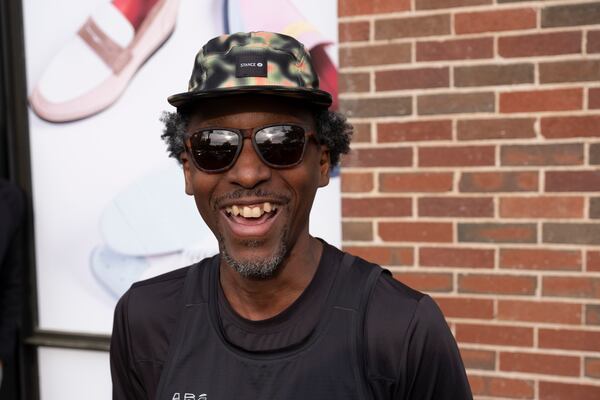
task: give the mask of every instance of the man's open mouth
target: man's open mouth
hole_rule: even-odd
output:
[[[264,223],[275,217],[278,211],[279,205],[267,202],[248,205],[233,205],[229,206],[224,209],[226,215],[229,221],[236,224],[247,225],[259,225]]]
[[[277,205],[273,205],[269,202],[265,202],[257,205],[234,205],[230,207],[226,207],[226,212],[230,215],[235,217],[239,216],[245,218],[261,218],[264,214],[275,213],[278,207]]]

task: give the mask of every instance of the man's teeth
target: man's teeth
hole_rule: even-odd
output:
[[[272,204],[268,202],[263,203],[263,204],[255,206],[239,206],[235,205],[226,208],[226,212],[235,216],[239,215],[245,218],[259,218],[265,213],[277,210],[277,206]]]

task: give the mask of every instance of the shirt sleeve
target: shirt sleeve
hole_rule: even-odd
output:
[[[113,400],[130,400],[145,399],[146,395],[135,371],[131,346],[130,336],[127,313],[127,308],[129,293],[128,291],[119,301],[115,310],[113,328],[110,347],[110,359],[111,373],[113,388]]]
[[[404,384],[398,387],[399,391],[394,399],[418,400],[465,400],[472,399],[472,395],[462,360],[455,340],[441,312],[435,302],[425,294],[419,301],[412,320],[409,326],[406,338],[406,361],[403,380]]]

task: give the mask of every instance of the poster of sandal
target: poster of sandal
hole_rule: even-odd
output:
[[[99,0],[23,0],[28,91],[39,323],[41,330],[109,334],[112,326],[112,313],[117,300],[133,282],[184,266],[217,252],[217,243],[197,212],[192,198],[184,194],[183,175],[176,161],[167,157],[166,147],[160,138],[162,131],[161,112],[172,109],[165,100],[169,95],[185,90],[191,72],[193,57],[207,40],[222,33],[262,30],[283,32],[297,38],[309,48],[321,77],[321,87],[337,96],[337,2],[316,0]],[[337,246],[341,244],[339,177],[334,177],[329,185],[318,193],[311,221],[311,232]]]

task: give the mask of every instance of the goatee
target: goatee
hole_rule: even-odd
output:
[[[234,259],[229,252],[222,236],[218,238],[219,246],[221,255],[227,264],[242,276],[249,279],[256,280],[264,280],[269,279],[277,274],[288,250],[285,241],[287,234],[287,229],[283,234],[275,253],[266,258],[248,259]],[[249,248],[256,248],[261,246],[264,242],[256,240],[244,241],[244,245]]]

